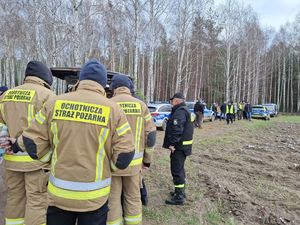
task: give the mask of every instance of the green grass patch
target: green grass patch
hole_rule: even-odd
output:
[[[221,202],[221,201],[216,204],[213,205],[210,210],[203,214],[202,217],[204,222],[203,225],[222,225],[220,224],[229,225],[234,225],[236,224],[233,218],[230,218],[225,215],[226,212],[228,212],[228,207]]]
[[[280,116],[273,118],[271,118],[271,120],[279,122],[294,123],[300,123],[300,115],[283,115],[285,116]]]

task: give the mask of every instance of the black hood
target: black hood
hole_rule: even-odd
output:
[[[30,76],[34,76],[39,78],[43,80],[48,84],[51,86],[53,82],[53,78],[52,74],[50,70],[46,65],[41,62],[37,61],[30,61],[27,65],[25,72],[25,77]]]

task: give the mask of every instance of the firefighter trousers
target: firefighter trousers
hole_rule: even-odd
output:
[[[113,176],[112,181],[110,194],[109,201],[109,208],[107,224],[110,225],[118,225],[123,224],[123,219],[125,225],[128,224],[135,225],[142,224],[142,207],[140,191],[141,183],[141,177],[139,173],[137,175],[129,176]],[[121,200],[121,195],[123,199]]]
[[[29,172],[21,172],[6,170],[6,180],[8,193],[7,194],[7,202],[5,212],[5,224],[8,225],[18,224],[19,225],[41,225],[46,224],[46,220],[47,198],[47,185],[49,174],[48,172],[42,169],[37,170]]]

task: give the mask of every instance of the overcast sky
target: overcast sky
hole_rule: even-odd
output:
[[[297,14],[300,13],[300,0],[237,0],[241,2],[242,2],[246,5],[250,4],[254,10],[258,15],[261,23],[264,26],[272,26],[278,31],[281,25],[284,25],[287,21],[292,22],[293,22]],[[225,2],[225,0],[215,0],[216,4],[220,3]]]

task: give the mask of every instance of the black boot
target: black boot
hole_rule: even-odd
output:
[[[184,198],[186,198],[185,189],[186,188],[182,188],[181,187]],[[173,197],[175,194],[176,193],[175,190],[174,191],[170,191],[170,195]]]
[[[175,188],[175,193],[172,198],[165,201],[166,204],[173,205],[183,205],[185,201],[184,195],[183,188]]]

